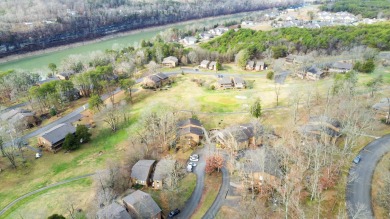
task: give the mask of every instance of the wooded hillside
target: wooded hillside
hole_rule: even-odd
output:
[[[266,32],[262,31],[256,31],[248,29],[241,29],[236,32],[232,30],[222,36],[202,45],[202,47],[211,51],[216,51],[222,53],[236,53],[243,49],[248,49],[251,54],[258,52],[263,52],[269,48],[273,50],[283,50],[290,53],[294,52],[305,53],[316,50],[324,50],[329,54],[334,51],[344,50],[356,46],[364,45],[381,50],[390,50],[390,22],[372,25],[344,26],[325,27],[320,29],[308,29],[295,27],[278,29]]]
[[[329,3],[321,7],[322,10],[334,12],[340,12],[345,11],[368,18],[390,18],[390,0],[368,0],[370,1],[364,0],[337,0],[339,1]]]

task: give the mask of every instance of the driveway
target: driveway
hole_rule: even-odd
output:
[[[365,147],[359,153],[362,158],[359,164],[353,164],[349,172],[348,182],[347,186],[346,197],[348,216],[351,218],[363,218],[367,219],[374,218],[374,215],[371,203],[371,192],[372,178],[377,164],[384,154],[390,152],[390,135],[387,135],[372,142]]]

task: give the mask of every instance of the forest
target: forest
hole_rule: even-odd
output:
[[[212,51],[223,53],[234,54],[243,49],[248,49],[251,55],[264,52],[270,49],[275,53],[276,52],[282,57],[289,53],[301,53],[305,54],[312,51],[323,51],[329,54],[336,51],[346,50],[355,46],[363,45],[382,50],[390,50],[390,23],[385,22],[373,25],[343,26],[326,27],[319,29],[308,29],[295,27],[278,29],[266,32],[262,31],[256,31],[248,29],[241,29],[236,32],[232,30],[228,32],[224,35],[200,46],[203,48]]]
[[[327,4],[322,6],[321,9],[325,11],[338,12],[346,11],[352,13],[356,15],[361,15],[367,18],[390,18],[390,2],[387,0],[368,0],[370,1],[364,0],[339,0],[335,2],[331,2]]]
[[[195,19],[243,12],[260,10],[275,7],[284,7],[300,3],[302,0],[292,0],[284,1],[276,0],[268,1],[262,0],[258,1],[252,0],[224,0],[220,1],[214,0],[201,1],[197,0],[184,1],[158,0],[141,1],[119,0],[98,0],[94,1],[86,0],[79,1],[73,0],[53,0],[49,2],[42,0],[23,0],[19,1],[0,1],[0,57],[15,53],[40,49],[99,37],[117,32],[125,31]]]

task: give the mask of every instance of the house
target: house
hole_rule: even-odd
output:
[[[39,81],[34,85],[39,86],[41,86],[46,83],[53,81],[60,80],[57,78],[47,78],[47,79]]]
[[[162,217],[162,211],[161,209],[153,199],[150,194],[144,192],[139,190],[138,190],[123,198],[123,202],[125,207],[130,214],[132,218],[149,219],[161,219]]]
[[[256,133],[263,133],[264,129],[260,124],[256,123],[246,123],[248,124],[235,125],[227,128],[223,130],[217,131],[215,134],[217,144],[222,148],[224,148],[231,143],[232,139],[237,145],[237,150],[249,148],[247,147],[254,147],[259,144],[258,143],[256,137]]]
[[[58,79],[63,80],[69,80],[70,76],[75,74],[75,72],[73,71],[65,71],[67,72],[62,72],[56,75]]]
[[[351,71],[353,69],[353,65],[352,63],[342,62],[335,62],[335,64],[334,62],[330,68],[329,67],[329,72],[336,73],[345,73]]]
[[[199,68],[208,69],[210,61],[208,60],[204,60],[200,63]]]
[[[285,59],[286,63],[291,64],[293,64],[295,59],[295,56],[290,54],[291,55],[288,55]]]
[[[209,69],[211,70],[215,70],[216,72],[217,68],[217,62],[215,61],[211,61],[209,64]]]
[[[48,149],[49,151],[56,152],[60,150],[63,143],[67,134],[75,134],[76,130],[76,128],[70,124],[68,123],[63,123],[56,126],[55,126],[42,134],[38,137],[38,144]]]
[[[152,184],[151,175],[154,169],[156,161],[154,160],[140,160],[132,167],[131,174],[131,180],[133,183],[149,187]]]
[[[281,181],[283,177],[283,173],[280,167],[279,162],[272,148],[266,147],[262,147],[251,150],[244,150],[243,154],[237,163],[239,169],[241,170],[239,174],[243,178],[242,182],[244,187],[249,188],[259,188],[262,186],[277,186]]]
[[[202,32],[204,33],[199,34],[199,37],[202,39],[206,40],[210,39],[214,37],[212,34],[206,32]]]
[[[142,86],[146,88],[158,88],[163,86],[169,83],[170,81],[168,76],[162,73],[157,73],[159,74],[154,74],[146,77],[143,79]]]
[[[325,73],[320,69],[314,66],[313,66],[309,68],[308,67],[306,74],[306,78],[310,80],[319,80],[325,76]]]
[[[338,137],[341,135],[340,131],[341,127],[341,123],[338,121],[334,119],[330,118],[326,116],[314,116],[309,118],[309,122],[305,125],[301,127],[300,131],[303,135],[307,136],[318,137],[322,135],[323,134],[330,137]]]
[[[173,68],[177,66],[178,64],[178,58],[177,58],[173,56],[169,56],[169,57],[164,58],[162,62],[162,64],[164,67],[168,67]]]
[[[229,77],[223,77],[219,79],[217,83],[218,84],[218,88],[223,89],[230,89],[234,88],[234,85],[232,81]]]
[[[36,124],[38,120],[36,116],[35,117],[35,113],[29,110],[19,109],[12,109],[0,115],[0,119],[3,121],[7,122],[16,126],[24,128],[29,128],[36,125]]]
[[[256,61],[255,70],[257,71],[261,71],[266,69],[266,65],[265,65],[264,61]]]
[[[163,188],[168,186],[172,186],[172,175],[174,172],[177,164],[176,160],[166,159],[162,159],[157,163],[153,176],[153,183],[152,185],[154,189],[163,189]]]
[[[198,40],[196,39],[198,38],[192,37],[185,37],[183,40],[183,42],[187,45],[192,45],[196,44]]]
[[[177,132],[178,140],[180,145],[185,145],[194,146],[198,145],[203,138],[204,136],[203,127],[199,120],[191,118],[189,119],[183,120],[178,122],[178,128]]]
[[[96,219],[132,219],[132,218],[125,208],[122,206],[114,202],[111,204],[106,206],[98,211],[96,215]]]
[[[232,78],[234,88],[239,89],[244,89],[245,87],[245,82],[242,78],[238,77],[233,77],[233,80]]]
[[[254,70],[255,66],[255,62],[253,61],[248,61],[246,66],[246,70]]]

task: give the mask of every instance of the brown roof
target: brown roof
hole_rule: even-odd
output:
[[[153,177],[153,180],[162,180],[168,177],[170,173],[174,170],[176,162],[176,160],[164,159],[163,159],[159,161],[156,166]]]
[[[178,127],[181,127],[189,125],[198,126],[200,126],[198,127],[202,126],[201,122],[199,120],[191,118],[188,119],[179,121],[178,123]]]
[[[48,141],[52,144],[55,144],[65,139],[66,135],[70,133],[74,134],[76,132],[76,128],[70,124],[68,123],[63,123],[58,125],[57,125],[40,135],[42,137]]]
[[[133,207],[137,213],[138,218],[151,218],[161,212],[161,209],[153,199],[150,194],[137,190],[123,199],[123,202],[128,205]]]
[[[97,218],[98,219],[132,219],[132,218],[129,213],[128,213],[124,207],[114,202],[114,203],[111,204],[106,206],[98,211],[96,216]]]
[[[133,178],[144,181],[147,181],[149,174],[150,170],[153,166],[155,162],[155,160],[140,160],[132,167],[131,178]]]
[[[183,128],[179,130],[179,134],[180,136],[188,134],[194,134],[199,136],[203,136],[204,134],[202,129],[197,127],[186,127],[188,128]]]

